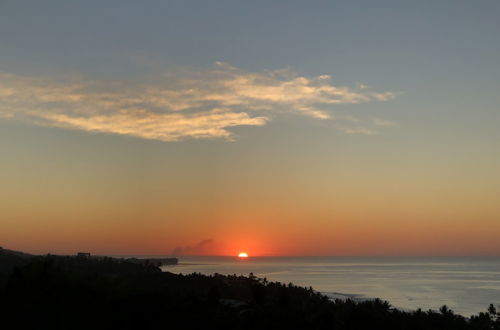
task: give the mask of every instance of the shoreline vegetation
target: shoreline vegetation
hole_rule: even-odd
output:
[[[500,315],[492,304],[485,311],[467,318],[456,314],[444,305],[439,311],[427,310],[405,311],[394,308],[387,302],[379,299],[361,301],[332,299],[309,288],[276,282],[271,282],[253,275],[243,276],[214,274],[209,276],[196,273],[185,275],[162,272],[159,266],[168,263],[176,263],[177,259],[125,259],[106,257],[90,257],[84,253],[79,256],[36,256],[0,248],[0,318],[3,329],[209,329],[437,329],[500,329]]]

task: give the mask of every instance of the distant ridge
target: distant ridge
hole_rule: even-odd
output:
[[[7,249],[0,247],[0,254],[7,254],[14,255],[20,257],[26,258],[29,257],[33,257],[34,255],[18,251]]]
[[[20,266],[28,262],[34,255],[29,254],[18,251],[6,249],[0,247],[0,284],[5,276],[12,271],[15,267]]]

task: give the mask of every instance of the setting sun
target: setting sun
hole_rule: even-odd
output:
[[[240,252],[238,255],[239,258],[248,258],[248,254],[245,252]]]

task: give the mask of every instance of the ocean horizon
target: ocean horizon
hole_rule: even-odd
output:
[[[251,273],[258,277],[265,278],[269,281],[277,281],[311,288],[332,298],[362,300],[379,298],[387,301],[394,307],[405,310],[428,309],[437,310],[445,304],[456,313],[466,316],[485,311],[490,304],[500,305],[500,258],[492,256],[446,257],[398,257],[394,256],[360,257],[294,257],[290,256],[284,257],[269,256],[263,257],[252,257],[243,260],[236,257],[226,256],[180,256],[178,265],[163,266],[161,270],[181,274],[189,274],[195,272],[208,275],[216,273],[227,275],[237,274],[247,276]]]

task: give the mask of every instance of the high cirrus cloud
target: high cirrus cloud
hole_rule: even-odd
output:
[[[176,141],[188,138],[202,139],[221,138],[231,140],[235,138],[229,128],[237,126],[262,126],[276,116],[287,113],[311,117],[319,120],[334,119],[332,107],[342,104],[352,104],[376,101],[388,101],[396,96],[390,92],[374,92],[361,85],[356,88],[336,86],[331,83],[331,77],[326,75],[309,78],[301,76],[287,70],[280,70],[255,73],[247,72],[223,63],[217,63],[208,70],[187,70],[161,74],[144,82],[122,81],[103,81],[79,78],[64,80],[36,78],[4,73],[0,73],[0,117],[21,117],[39,124],[95,132],[119,134],[164,141]]]

